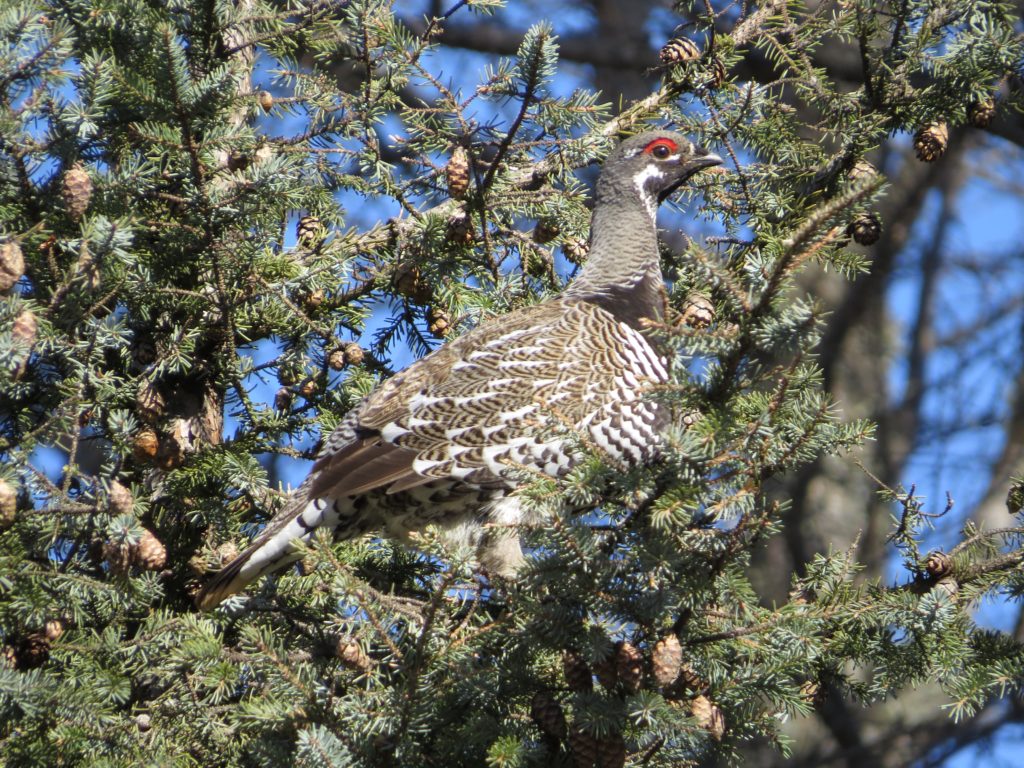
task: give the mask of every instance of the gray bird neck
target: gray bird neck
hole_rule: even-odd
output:
[[[639,329],[641,317],[661,321],[663,313],[664,282],[661,272],[655,220],[657,201],[645,201],[630,179],[601,179],[598,185],[591,225],[590,250],[588,260],[564,294],[566,298],[581,299],[602,306],[619,319]]]

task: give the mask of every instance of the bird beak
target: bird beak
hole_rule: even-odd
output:
[[[723,160],[720,156],[701,147],[697,147],[694,152],[694,156],[688,163],[694,172],[705,168],[723,164]]]

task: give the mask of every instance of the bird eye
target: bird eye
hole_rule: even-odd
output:
[[[670,156],[671,152],[670,148],[666,145],[662,144],[656,146],[651,150],[651,154],[658,159],[666,159]]]

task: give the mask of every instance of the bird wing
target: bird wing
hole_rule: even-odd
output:
[[[210,608],[262,574],[276,570],[295,559],[290,543],[322,524],[324,504],[314,502],[373,492],[398,493],[438,480],[485,489],[514,487],[516,473],[525,465],[554,476],[569,470],[574,451],[563,444],[568,431],[583,431],[613,456],[638,462],[648,457],[643,446],[652,442],[661,420],[657,405],[644,397],[645,386],[665,381],[664,365],[640,334],[601,308],[583,301],[557,299],[517,311],[483,325],[432,353],[382,384],[329,435],[307,479],[246,551],[213,578],[196,601],[203,608]]]

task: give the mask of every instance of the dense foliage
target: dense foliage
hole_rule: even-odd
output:
[[[842,454],[872,435],[869,423],[845,421],[824,391],[813,352],[829,320],[797,281],[806,270],[834,270],[852,279],[870,267],[863,244],[886,219],[871,207],[886,179],[860,160],[893,132],[912,134],[921,159],[936,162],[1022,60],[1019,20],[995,2],[851,2],[695,8],[698,20],[666,54],[660,89],[615,114],[593,91],[557,94],[557,27],[541,21],[524,34],[517,55],[494,62],[473,91],[452,90],[446,77],[441,15],[414,35],[381,0],[234,3],[25,0],[0,10],[0,356],[0,755],[8,765],[688,765],[766,738],[787,749],[779,724],[838,697],[870,702],[937,680],[956,719],[1019,686],[1023,649],[1009,636],[976,628],[969,610],[984,595],[1021,589],[1021,528],[967,532],[949,554],[923,552],[919,535],[936,513],[894,488],[892,542],[903,564],[895,580],[861,579],[854,551],[822,552],[796,574],[786,603],[766,605],[748,576],[750,554],[779,530],[787,501],[775,482],[825,454]],[[491,584],[441,538],[427,533],[416,551],[377,539],[311,546],[302,566],[203,616],[191,608],[196,589],[282,502],[271,481],[277,456],[311,459],[320,436],[391,370],[391,357],[405,348],[420,356],[446,337],[559,290],[586,252],[588,165],[599,162],[617,137],[652,123],[674,126],[731,158],[724,173],[705,174],[678,203],[714,223],[715,236],[664,251],[673,312],[650,332],[674,357],[674,386],[657,393],[679,413],[669,461],[624,475],[597,453],[563,482],[527,477],[522,497],[544,514],[544,526],[523,532],[534,553],[519,582]],[[809,56],[831,40],[860,45],[864,87],[841,91]],[[771,62],[778,79],[755,84],[734,73],[752,55]],[[489,12],[494,2],[457,2],[448,16]],[[710,325],[693,321],[694,302],[710,307]],[[815,111],[815,122],[798,119],[791,98]],[[468,189],[459,182],[451,157],[468,164]],[[1020,108],[1019,91],[997,108]]]

